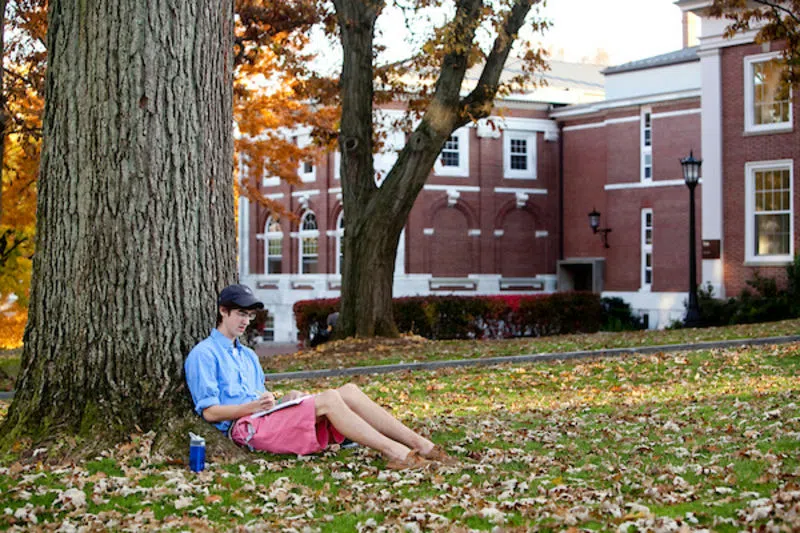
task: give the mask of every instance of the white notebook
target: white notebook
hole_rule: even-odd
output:
[[[268,410],[264,410],[256,412],[251,415],[254,418],[256,418],[268,415],[276,411],[302,403],[306,399],[311,397],[311,395],[305,395],[292,400],[282,402],[278,403]]]

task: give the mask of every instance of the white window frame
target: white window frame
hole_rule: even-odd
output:
[[[653,234],[654,220],[652,208],[645,208],[641,210],[641,283],[640,290],[646,292],[651,291],[654,274],[653,253]],[[647,244],[647,239],[646,237],[648,229],[651,233],[650,244]],[[650,280],[648,283],[646,275],[649,268],[650,274]],[[650,267],[647,266],[647,257],[650,256]],[[647,216],[650,215],[650,225],[647,224]]]
[[[750,56],[744,57],[744,106],[745,132],[752,133],[756,133],[782,131],[792,131],[793,127],[793,112],[792,108],[793,92],[791,88],[789,90],[789,121],[770,124],[755,124],[754,115],[754,97],[753,68],[755,64],[767,62],[781,57],[780,52],[769,52]]]
[[[264,227],[264,233],[258,237],[263,237],[264,243],[264,274],[280,274],[278,273],[273,273],[269,272],[269,261],[270,257],[278,257],[282,265],[283,253],[283,231],[270,231],[270,226],[273,221],[273,217],[269,215]],[[281,243],[281,252],[280,256],[270,256],[269,249],[270,241],[274,241],[278,239]]]
[[[313,211],[307,210],[302,215],[297,235],[298,237],[298,274],[312,274],[303,271],[303,259],[308,256],[304,253],[303,246],[303,242],[304,238],[317,238],[317,251],[316,255],[317,263],[317,273],[319,273],[319,241],[320,235],[317,217]],[[314,216],[315,222],[317,226],[317,230],[308,230],[304,229],[305,222],[309,215]],[[312,257],[309,254],[308,257]]]
[[[334,154],[334,180],[339,180],[341,171],[341,153],[338,148]]]
[[[454,131],[451,136],[457,137],[458,141],[459,166],[443,166],[441,163],[441,154],[437,159],[434,165],[434,171],[437,176],[468,177],[470,160],[469,149],[469,142],[470,132],[469,127],[465,126]]]
[[[745,168],[745,258],[746,264],[786,264],[792,262],[795,253],[794,240],[794,194],[793,159],[788,159],[780,160],[753,162],[746,163]],[[755,172],[767,170],[789,170],[789,176],[789,250],[789,254],[761,255],[756,255],[755,236]]]
[[[262,338],[265,341],[270,342],[274,342],[275,338],[275,314],[270,310],[266,308],[267,314],[265,321],[264,328]]]
[[[344,212],[342,211],[337,218],[335,234],[335,247],[336,259],[335,272],[338,276],[342,274],[342,269],[341,269],[343,260],[342,253],[342,241],[344,234],[344,227],[343,223],[344,219]]]
[[[503,133],[503,143],[504,179],[524,179],[533,180],[537,179],[536,164],[537,166],[537,137],[536,132],[513,130],[505,130]],[[526,143],[526,159],[527,169],[523,170],[511,168],[511,144],[512,140],[524,140]]]
[[[306,172],[304,167],[307,161],[301,161],[297,171],[301,182],[307,183],[316,181],[316,172],[317,166],[312,159],[311,172]],[[296,143],[299,148],[305,148],[311,144],[311,136],[306,134],[296,136]]]
[[[653,156],[652,152],[653,136],[653,115],[651,107],[641,107],[640,124],[640,181],[643,183],[651,183],[653,180]],[[648,167],[650,172],[648,178],[647,173]],[[649,126],[646,124],[649,116]],[[649,132],[649,140],[646,134]]]

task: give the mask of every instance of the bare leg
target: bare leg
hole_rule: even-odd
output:
[[[348,384],[337,389],[347,406],[372,427],[384,435],[395,441],[401,442],[410,448],[418,450],[423,456],[431,451],[435,447],[432,442],[413,431],[391,415],[362,392],[359,387],[354,384]]]
[[[406,446],[390,438],[383,434],[363,419],[347,405],[338,390],[328,390],[316,396],[315,401],[316,416],[325,416],[341,434],[352,440],[382,453],[391,459],[404,460],[411,450]]]

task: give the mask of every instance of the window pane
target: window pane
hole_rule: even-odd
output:
[[[314,230],[318,229],[316,218],[313,213],[307,213],[303,219],[302,230]]]
[[[267,229],[268,232],[280,232],[283,230],[282,229],[280,225],[280,221],[271,218],[268,222]]]
[[[316,256],[312,257],[304,257],[302,264],[302,274],[313,274],[317,273],[317,257]]]
[[[771,60],[753,64],[753,121],[755,125],[789,122],[789,88],[782,78],[783,67],[778,59]]]
[[[318,248],[318,237],[303,237],[303,245],[302,247],[304,255],[317,254]]]
[[[441,165],[447,167],[459,167],[459,154],[457,151],[453,152],[449,151],[443,151],[441,155]]]
[[[756,243],[756,255],[784,255],[789,253],[789,242],[790,234],[789,230],[790,218],[790,214],[780,214],[776,215],[756,215],[755,235]]]
[[[280,257],[269,257],[267,263],[267,274],[282,274],[282,262]]]
[[[645,234],[645,244],[648,245],[652,245],[652,230],[650,229],[646,229]]]
[[[652,284],[652,270],[649,269],[645,271],[645,283],[648,284]]]
[[[281,255],[282,253],[282,239],[270,239],[268,242],[268,253],[270,256]]]
[[[645,221],[646,227],[651,228],[652,228],[652,213],[648,212],[645,215]]]
[[[527,170],[527,157],[523,155],[511,155],[511,169],[516,170]]]

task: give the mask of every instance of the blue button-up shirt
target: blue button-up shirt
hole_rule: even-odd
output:
[[[204,409],[216,405],[237,405],[253,401],[266,392],[264,372],[254,351],[242,345],[238,340],[232,341],[214,328],[210,336],[195,346],[189,354],[184,365],[187,383],[193,399],[197,413],[201,415]],[[214,425],[225,433],[231,425],[232,421],[221,421]]]

